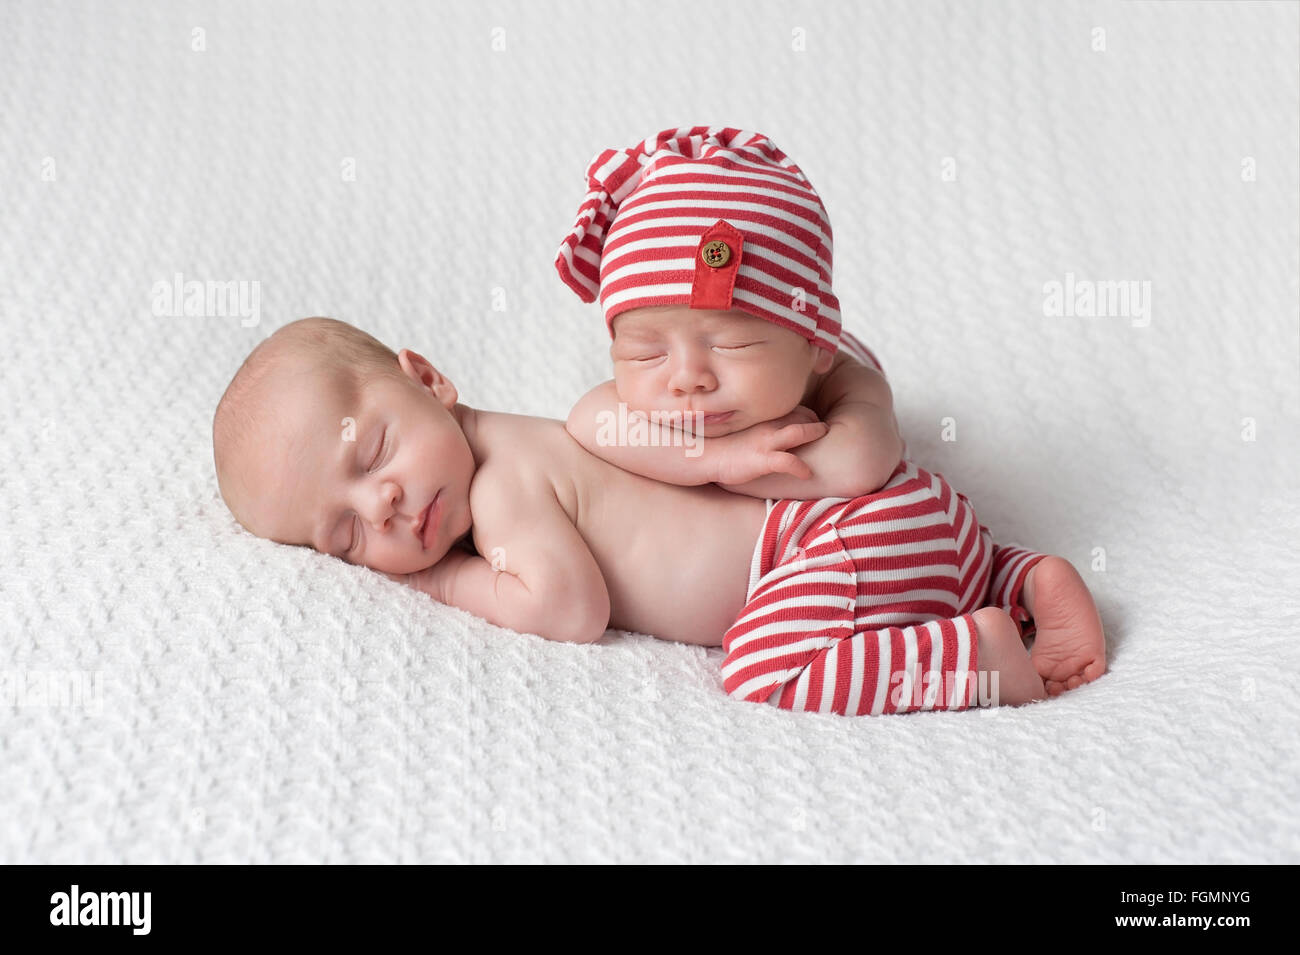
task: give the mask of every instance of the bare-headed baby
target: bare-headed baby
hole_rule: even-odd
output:
[[[587,452],[557,420],[476,410],[461,402],[453,382],[420,354],[405,348],[396,353],[356,327],[324,317],[284,325],[253,349],[234,376],[213,416],[214,459],[221,495],[240,524],[258,537],[311,548],[368,567],[502,627],[559,641],[595,642],[611,627],[694,644],[724,646],[723,685],[732,697],[796,709],[856,715],[1022,703],[1045,698],[1046,689],[1007,610],[985,605],[993,571],[988,539],[966,503],[928,472],[915,467],[877,494],[849,500],[768,502],[710,485],[679,487],[625,471]],[[1023,601],[1057,654],[1084,669],[1096,655],[1071,620],[1045,621],[1033,586],[1023,587]],[[960,584],[949,592],[890,590],[894,570],[920,562]],[[926,512],[940,515],[923,550],[891,543],[889,518]],[[806,441],[825,435],[822,422],[789,425]],[[794,334],[788,344],[807,353],[806,376],[816,356]],[[901,623],[879,626],[882,607]],[[801,365],[791,362],[791,388]]]

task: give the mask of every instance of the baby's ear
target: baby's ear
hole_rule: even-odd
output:
[[[820,347],[814,344],[809,345],[815,352],[813,371],[818,374],[824,374],[830,369],[834,359],[834,354],[828,350]]]
[[[458,393],[453,383],[443,375],[423,356],[409,349],[404,348],[398,354],[399,367],[412,380],[431,393],[446,407],[454,406],[458,398]]]

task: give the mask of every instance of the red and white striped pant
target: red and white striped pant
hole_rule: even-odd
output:
[[[903,459],[887,484],[874,494],[851,499],[769,501],[767,518],[754,552],[746,606],[724,637],[723,687],[733,697],[791,709],[855,715],[966,708],[981,699],[973,610],[992,605],[1006,609],[1029,637],[1034,625],[1019,596],[1028,572],[1045,555],[1017,546],[997,546],[967,499],[939,476]]]

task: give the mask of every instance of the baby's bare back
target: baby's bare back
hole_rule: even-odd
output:
[[[725,491],[715,486],[682,487],[664,484],[620,469],[586,452],[556,420],[480,412],[479,439],[489,452],[481,467],[493,471],[493,486],[532,483],[540,476],[554,488],[555,498],[588,547],[602,573],[610,597],[610,626],[692,644],[717,646],[745,603],[751,556],[767,510],[763,501]]]

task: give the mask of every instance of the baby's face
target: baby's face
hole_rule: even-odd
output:
[[[419,355],[404,349],[399,355],[400,377],[373,375],[352,393],[346,382],[327,380],[323,374],[305,375],[276,386],[273,402],[276,422],[271,440],[247,453],[254,461],[241,462],[251,486],[248,527],[256,534],[288,544],[304,544],[347,561],[392,574],[408,574],[434,565],[471,526],[468,493],[476,465],[458,418],[455,387]]]
[[[834,356],[794,332],[741,311],[702,310],[681,306],[635,308],[616,316],[613,322],[614,339],[611,348],[618,397],[633,410],[645,412],[704,412],[704,436],[716,437],[784,416],[803,401],[813,372],[826,372]]]

